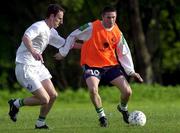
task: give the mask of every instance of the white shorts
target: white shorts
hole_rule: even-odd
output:
[[[15,71],[16,77],[18,81],[23,87],[27,88],[30,92],[34,92],[36,90],[40,88],[42,88],[41,80],[42,81],[46,79],[51,79],[52,77],[49,71],[48,70],[43,64],[39,66],[32,66],[19,63],[16,63],[16,66]]]

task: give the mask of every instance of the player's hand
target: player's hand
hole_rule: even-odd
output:
[[[44,62],[42,55],[35,50],[34,49],[31,53],[32,55],[35,59],[36,60],[40,60],[43,64]]]
[[[63,56],[62,56],[59,52],[55,54],[54,57],[56,60],[61,60],[65,57]]]
[[[143,82],[143,80],[141,76],[140,77],[139,73],[135,73],[137,72],[131,74],[131,76],[136,80],[141,83]]]
[[[83,40],[76,40],[73,46],[73,49],[81,49],[84,42]]]
[[[82,44],[80,43],[75,43],[72,48],[75,49],[81,49],[82,48]]]

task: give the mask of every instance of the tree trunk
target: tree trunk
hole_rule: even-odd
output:
[[[135,54],[136,58],[137,72],[139,72],[142,76],[145,82],[148,83],[152,83],[152,69],[151,58],[148,50],[146,46],[145,36],[143,30],[140,16],[139,9],[139,5],[138,0],[128,0],[129,8],[130,26],[132,34],[132,37],[134,42]]]

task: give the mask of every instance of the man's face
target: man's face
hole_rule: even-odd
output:
[[[102,14],[102,18],[103,24],[105,28],[110,28],[114,26],[112,25],[114,25],[116,21],[117,13],[115,12],[106,12],[103,16]]]
[[[53,17],[53,21],[52,22],[53,28],[57,28],[60,24],[63,24],[63,19],[64,13],[61,11],[60,11],[56,14],[57,15]]]

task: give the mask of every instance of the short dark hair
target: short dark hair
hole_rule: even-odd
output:
[[[101,14],[103,15],[107,12],[117,12],[116,8],[115,8],[111,6],[105,6],[102,11]]]
[[[56,14],[60,11],[65,12],[65,11],[60,5],[56,4],[50,4],[48,7],[46,17],[48,17],[52,14],[54,14],[56,17]]]

